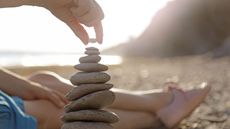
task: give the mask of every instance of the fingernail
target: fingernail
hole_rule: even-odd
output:
[[[83,44],[87,45],[88,43],[89,38],[87,37],[88,36],[83,33],[78,31],[76,34],[81,41],[82,43],[83,41]]]
[[[103,38],[102,38],[97,41],[101,44],[103,43]]]
[[[102,44],[102,42],[100,41],[96,41],[100,44]]]
[[[85,39],[81,38],[80,39],[83,43],[83,44],[87,45],[88,43]]]
[[[98,43],[101,44],[102,44],[102,41],[101,40],[97,40]]]
[[[86,46],[89,42],[89,38],[85,37],[84,37],[83,41],[84,39],[84,43]]]

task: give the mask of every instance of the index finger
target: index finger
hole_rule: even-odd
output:
[[[103,29],[101,21],[98,22],[94,24],[94,28],[96,36],[97,42],[101,44],[102,44],[103,40]]]

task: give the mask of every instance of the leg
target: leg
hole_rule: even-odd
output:
[[[167,91],[169,92],[161,92],[149,91],[149,93],[142,92],[138,93],[136,93],[128,91],[114,90],[116,95],[116,99],[114,103],[110,108],[114,108],[122,110],[127,110],[139,112],[149,112],[153,114],[157,114],[161,119],[168,127],[172,127],[174,126],[191,113],[204,99],[207,95],[210,90],[210,87],[205,87],[207,88],[203,88],[196,90],[192,90],[185,92],[181,92],[181,90],[175,88],[172,90]],[[73,86],[65,80],[56,74],[46,73],[39,73],[41,74],[36,74],[30,77],[30,79],[36,82],[40,83],[49,87],[57,90],[65,94],[70,90]],[[178,95],[182,97],[177,97]],[[176,111],[179,113],[174,113]],[[173,119],[176,118],[178,119]]]
[[[141,92],[133,92],[116,89],[111,89],[115,92],[116,96],[116,101],[112,104],[110,108],[123,109],[127,110],[142,111],[146,112],[146,111],[154,113],[159,109],[167,105],[172,101],[173,97],[171,93],[169,92],[163,92],[160,90],[156,90]],[[39,83],[52,89],[54,89],[61,92],[61,93],[66,94],[69,90],[73,88],[73,84],[72,86],[69,81],[52,72],[41,72],[33,74],[29,78],[29,79],[35,82]],[[127,102],[129,103],[127,106]]]
[[[133,92],[117,89],[112,89],[115,93],[116,94],[116,98],[114,102],[111,106],[111,108],[114,108],[127,110],[142,111],[154,113],[163,107],[164,107],[170,103],[172,102],[173,96],[171,92],[163,92],[160,90],[143,91],[139,92]],[[127,103],[128,101],[128,105]]]
[[[60,129],[63,123],[60,119],[63,113],[63,109],[59,109],[54,106],[53,104],[48,101],[44,100],[37,100],[35,101],[25,101],[25,107],[26,113],[31,115],[35,117],[37,119],[38,123],[38,129]],[[139,112],[122,110],[114,109],[107,109],[114,112],[119,115],[120,119],[120,121],[118,123],[114,124],[113,125],[115,129],[131,129],[150,128],[158,125],[159,121],[152,114],[144,112]]]
[[[29,80],[39,83],[49,88],[59,91],[60,93],[67,94],[73,87],[73,86],[70,82],[69,80],[65,79],[57,74],[53,72],[45,71],[41,71],[43,72],[38,72],[33,74],[28,77]]]
[[[150,113],[137,111],[132,111],[116,109],[110,109],[108,110],[114,112],[120,117],[120,121],[117,123],[113,124],[114,128],[117,129],[141,129],[156,128],[160,126],[161,124],[161,123],[158,118]]]

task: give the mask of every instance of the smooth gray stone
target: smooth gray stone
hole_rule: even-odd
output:
[[[80,58],[79,61],[81,63],[96,63],[100,62],[101,58],[100,56],[96,55],[92,55],[88,56],[85,56]]]
[[[90,38],[89,41],[89,43],[98,43],[96,38]]]
[[[61,129],[113,129],[113,128],[110,124],[106,123],[98,122],[72,122],[68,123],[64,123]]]
[[[99,51],[99,49],[94,47],[89,47],[85,48],[86,50],[87,51],[92,50]]]
[[[80,71],[89,72],[99,72],[108,70],[108,66],[102,64],[94,63],[80,63],[82,64],[78,64],[74,66],[74,68],[80,70]]]
[[[82,84],[82,85],[72,88],[72,90],[71,91],[67,93],[66,98],[70,101],[74,101],[72,100],[78,99],[88,94],[95,92],[104,90],[108,90],[112,88],[114,86],[111,84]]]
[[[70,78],[71,83],[75,85],[84,84],[102,83],[105,83],[110,80],[110,76],[106,73],[100,72],[94,72],[90,73],[81,72],[77,73]]]
[[[115,123],[119,121],[119,118],[115,113],[102,110],[82,110],[75,112],[71,112],[64,114],[64,117],[63,115],[62,120],[66,122],[81,121],[87,121],[100,122],[111,123]]]
[[[93,50],[89,50],[85,51],[85,54],[90,55],[99,55],[101,53],[99,51]]]
[[[109,105],[112,104],[115,99],[115,95],[112,91],[106,90],[102,90],[104,91],[100,91],[93,93],[87,95],[82,97],[81,98],[74,101],[65,106],[65,111],[68,112],[81,110],[86,109],[99,109]]]

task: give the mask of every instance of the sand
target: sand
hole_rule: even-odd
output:
[[[116,66],[109,66],[109,73],[113,79],[109,82],[114,84],[114,87],[119,88],[131,90],[146,90],[156,88],[164,88],[163,85],[167,80],[171,80],[178,81],[184,89],[189,89],[198,86],[201,82],[206,81],[212,85],[212,90],[209,95],[201,106],[187,119],[180,124],[180,129],[230,129],[230,73],[230,57],[221,58],[217,59],[212,59],[205,56],[192,56],[188,57],[181,57],[168,59],[144,58],[140,58],[130,59],[126,60],[123,64]],[[61,75],[66,78],[69,78],[73,73],[77,73],[73,66],[69,66],[61,67],[53,66],[51,67],[16,68],[11,68],[11,70],[22,75],[27,75],[35,71],[44,70],[50,70],[60,74]]]

